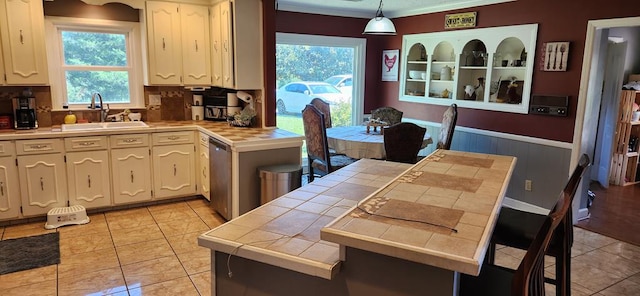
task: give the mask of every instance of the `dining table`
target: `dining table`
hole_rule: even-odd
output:
[[[329,148],[340,154],[344,154],[352,158],[360,159],[364,158],[377,159],[385,159],[386,157],[382,127],[375,130],[371,129],[367,132],[367,126],[357,125],[359,126],[343,126],[328,128],[326,130],[327,140]],[[421,148],[424,148],[433,142],[429,133],[425,133],[423,137]]]

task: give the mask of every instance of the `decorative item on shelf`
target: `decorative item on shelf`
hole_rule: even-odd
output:
[[[423,75],[426,75],[426,71],[410,70],[409,73],[409,77],[412,79],[422,79]]]
[[[507,91],[508,103],[514,104],[518,104],[521,103],[522,99],[521,95],[517,93],[518,87],[520,85],[518,85],[516,80],[514,76],[507,88]]]
[[[382,12],[383,2],[380,0],[379,6],[375,17],[370,20],[366,26],[364,30],[363,34],[378,35],[396,35],[396,30],[394,25],[392,21],[384,16]]]
[[[485,82],[484,81],[484,77],[479,77],[478,79],[477,77],[478,83],[478,85],[476,86],[474,91],[476,96],[476,99],[482,101],[483,99],[484,90],[484,86]]]
[[[451,76],[452,70],[450,66],[446,65],[441,69],[440,74],[440,79],[443,80],[449,81],[452,80],[452,74]]]
[[[442,98],[449,98],[450,94],[451,94],[449,90],[448,89],[444,89],[446,90],[443,90],[441,94]]]
[[[494,95],[496,95],[499,89],[501,79],[501,75],[496,81],[491,81],[490,86],[489,92],[491,97],[491,100],[494,101],[496,99]]]
[[[464,90],[465,92],[464,100],[476,100],[476,95],[474,86],[470,85],[466,85]]]
[[[632,109],[632,117],[631,121],[640,121],[640,106],[636,103],[634,101]]]
[[[473,59],[474,57],[472,66],[486,66],[487,53],[483,51],[474,50],[473,52],[472,50]]]
[[[523,65],[526,65],[527,54],[525,50],[525,48],[523,48],[520,55],[520,60]]]

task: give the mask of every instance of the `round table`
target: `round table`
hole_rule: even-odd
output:
[[[375,132],[371,131],[367,134],[366,130],[366,126],[343,126],[341,127],[334,127],[326,129],[327,139],[329,148],[334,149],[337,153],[344,154],[350,157],[359,159],[362,158],[385,159],[384,138],[380,131]],[[421,147],[425,148],[428,144],[433,143],[429,133],[425,133]]]

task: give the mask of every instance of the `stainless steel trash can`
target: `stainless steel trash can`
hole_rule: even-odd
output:
[[[302,169],[300,165],[294,164],[286,164],[282,165],[276,165],[259,167],[258,169],[261,181],[261,197],[260,199],[261,205],[266,203],[300,187],[302,178]]]

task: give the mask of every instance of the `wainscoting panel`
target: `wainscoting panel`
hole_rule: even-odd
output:
[[[549,209],[553,206],[568,177],[571,153],[571,143],[567,143],[494,132],[462,127],[457,127],[452,142],[451,150],[507,155],[517,157],[517,163],[506,196],[512,199],[544,208]],[[440,124],[406,118],[402,120],[412,122],[427,128],[427,132],[432,136],[434,143],[421,150],[420,155],[427,155],[435,150],[437,139],[440,129]],[[531,180],[531,191],[525,191],[525,180]]]

